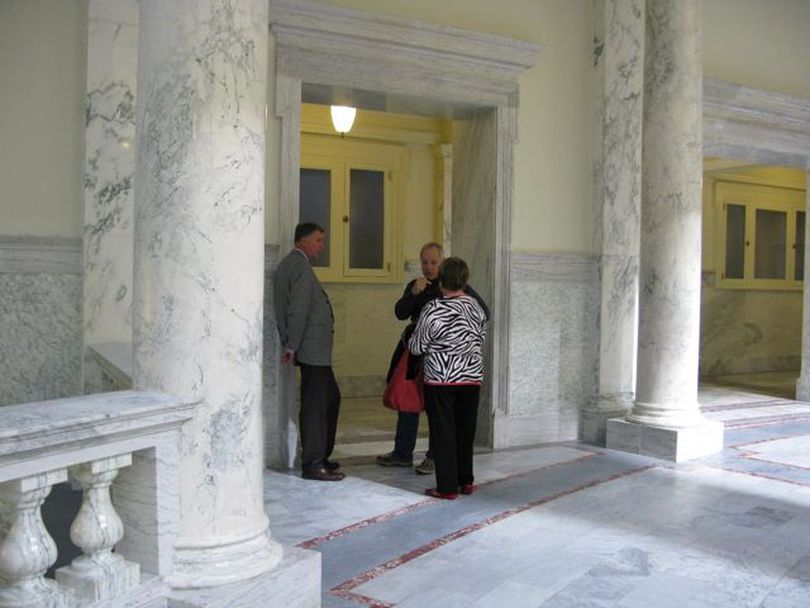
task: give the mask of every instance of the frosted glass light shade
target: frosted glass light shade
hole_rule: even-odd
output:
[[[356,114],[356,108],[347,106],[333,106],[331,108],[331,116],[334,129],[341,134],[347,133],[351,130]]]

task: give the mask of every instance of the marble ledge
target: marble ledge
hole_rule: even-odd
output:
[[[132,344],[128,342],[108,342],[88,345],[88,349],[95,359],[102,370],[117,387],[131,387],[133,372],[133,359]]]
[[[83,271],[82,258],[82,239],[17,236],[0,236],[0,273],[31,274],[45,273],[50,274],[70,274],[81,275]]]
[[[181,424],[191,419],[197,402],[159,393],[119,391],[62,399],[0,407],[0,482],[53,468],[56,463],[63,466],[153,446],[167,433],[175,433]]]

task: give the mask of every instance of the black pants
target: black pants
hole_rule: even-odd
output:
[[[334,448],[341,397],[339,389],[331,366],[316,366],[301,364],[301,403],[299,419],[302,451],[302,470],[310,470],[322,466],[331,454]]]
[[[424,389],[432,442],[431,447],[435,464],[436,487],[439,492],[448,493],[457,493],[460,485],[473,484],[473,449],[480,392],[480,385],[425,385]]]

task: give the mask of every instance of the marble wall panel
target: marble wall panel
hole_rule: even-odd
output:
[[[798,370],[801,358],[802,293],[790,291],[738,290],[712,288],[704,285],[701,307],[701,332],[700,375],[705,376],[766,371]]]
[[[86,129],[84,259],[85,278],[84,293],[84,315],[85,339],[87,344],[117,341],[130,342],[132,338],[131,306],[132,298],[133,238],[132,234],[135,113],[138,29],[138,0],[91,0],[89,4]]]
[[[496,433],[501,447],[544,441],[576,439],[580,410],[596,393],[598,386],[598,291],[595,260],[589,256],[543,254],[522,254],[516,257],[511,294],[510,337],[510,371],[509,408],[500,424],[505,431]],[[533,429],[532,434],[520,432],[520,427]],[[520,424],[509,423],[510,417]]]
[[[51,274],[39,273],[21,274],[0,272],[0,405],[5,405],[73,396],[80,392],[82,335],[81,330],[81,301],[82,283],[80,274]]]

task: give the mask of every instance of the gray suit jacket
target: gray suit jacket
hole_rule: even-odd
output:
[[[318,366],[331,366],[334,317],[328,297],[313,271],[309,261],[304,253],[298,249],[294,249],[281,260],[273,275],[274,303],[276,319],[283,347],[295,351],[297,362]]]

